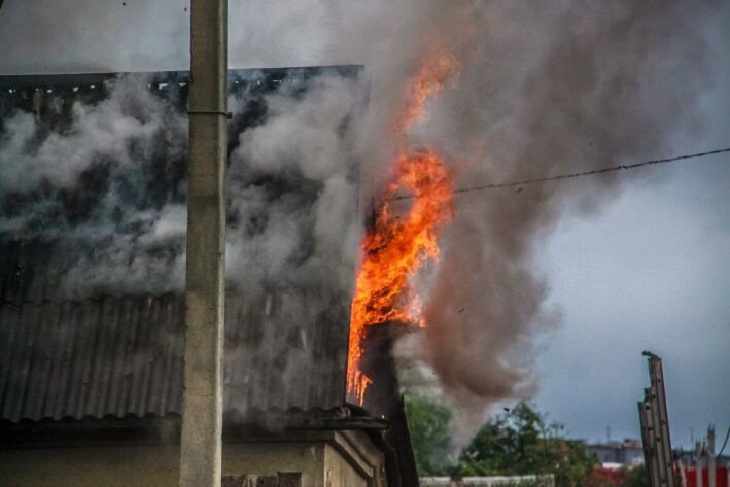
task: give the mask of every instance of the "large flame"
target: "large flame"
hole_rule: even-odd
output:
[[[347,386],[349,395],[362,405],[367,387],[373,381],[360,370],[366,327],[398,319],[419,326],[426,325],[421,310],[421,300],[410,284],[413,277],[427,261],[436,261],[439,256],[439,235],[443,227],[452,217],[453,183],[451,174],[440,155],[431,148],[412,149],[408,147],[408,128],[425,117],[428,100],[442,91],[447,80],[456,72],[457,64],[451,55],[440,54],[424,64],[408,85],[405,97],[406,103],[395,123],[395,135],[401,148],[393,159],[391,180],[384,194],[373,223],[361,242],[362,254],[361,264],[356,279],[354,296],[351,308]],[[412,199],[410,206],[405,215],[397,215],[391,206],[394,196],[404,189]]]

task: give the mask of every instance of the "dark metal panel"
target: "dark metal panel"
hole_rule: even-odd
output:
[[[79,302],[25,303],[20,311],[5,304],[0,305],[0,325],[4,339],[2,345],[7,352],[0,360],[0,416],[10,421],[91,417],[163,415],[181,412],[184,302],[181,296],[148,297],[143,298],[115,297]],[[266,303],[232,299],[228,307],[225,368],[225,408],[244,416],[250,412],[322,409],[329,409],[343,405],[344,365],[336,361],[346,343],[335,341],[342,333],[331,333],[331,328],[344,327],[344,320],[327,322],[323,315],[308,324],[297,322],[295,313],[282,312],[281,302],[271,306],[266,317]]]
[[[80,419],[82,415],[81,409],[83,402],[85,363],[89,358],[89,343],[93,338],[92,334],[93,330],[89,327],[88,320],[88,316],[93,310],[91,307],[93,303],[80,303],[76,316],[77,319],[76,326],[74,354],[69,382],[70,387],[67,398],[67,406],[64,411],[64,417],[70,417]]]
[[[119,400],[120,390],[124,381],[124,377],[123,373],[124,365],[125,340],[129,330],[129,326],[125,321],[128,300],[122,299],[117,303],[118,305],[114,316],[115,326],[115,332],[113,336],[112,350],[109,362],[110,368],[107,380],[108,382],[107,394],[104,406],[104,413],[113,415],[116,414],[117,406]]]
[[[60,418],[60,410],[59,405],[62,405],[63,395],[67,381],[69,365],[71,363],[73,328],[65,325],[69,320],[69,314],[74,311],[69,303],[63,303],[58,306],[58,316],[54,326],[56,332],[55,353],[52,363],[52,371],[49,375],[49,379],[51,384],[46,397],[42,414],[42,418]]]
[[[176,317],[173,323],[174,331],[174,340],[173,365],[170,370],[170,374],[171,386],[168,395],[169,405],[167,409],[170,412],[182,414],[182,390],[184,342],[184,337],[182,330],[184,329],[183,318],[185,310],[184,299],[180,297],[175,308],[176,312]]]
[[[121,417],[131,410],[134,387],[135,373],[134,360],[142,313],[141,314],[143,303],[138,299],[130,299],[127,304],[124,316],[125,328],[130,329],[123,344],[124,350],[122,369],[121,371],[123,379],[120,385],[121,389],[117,405],[114,411],[117,417]]]
[[[24,382],[22,376],[21,361],[22,353],[25,347],[27,331],[27,327],[20,326],[23,320],[22,311],[11,304],[7,303],[3,303],[4,312],[3,317],[6,321],[3,325],[2,330],[9,335],[12,344],[6,356],[5,374],[1,377],[4,381],[0,389],[2,392],[2,402],[0,409],[0,415],[4,418],[10,419],[12,416],[12,404],[23,394],[19,389],[20,385],[19,382]],[[9,330],[8,327],[14,327]]]
[[[73,322],[72,338],[71,357],[67,384],[67,390],[64,396],[64,400],[63,405],[58,415],[63,418],[79,416],[76,410],[77,404],[80,403],[79,397],[81,393],[83,360],[83,356],[85,340],[88,340],[89,331],[85,329],[84,317],[87,312],[86,306],[82,303],[74,303],[73,310]]]
[[[79,326],[67,326],[66,323],[78,323],[80,308],[79,304],[74,302],[66,302],[63,307],[65,311],[63,315],[64,320],[61,326],[64,328],[63,333],[65,337],[63,356],[62,360],[59,384],[59,390],[56,395],[56,403],[53,407],[53,419],[61,419],[66,417],[71,398],[72,385],[74,365],[78,343],[77,336],[79,332]]]
[[[55,351],[53,323],[58,319],[52,302],[42,302],[35,306],[37,310],[34,341],[38,344],[33,347],[29,371],[28,388],[26,399],[21,416],[31,418],[41,418],[43,401],[49,385],[48,374],[50,368],[51,354]]]
[[[173,318],[171,314],[174,301],[171,295],[160,298],[160,314],[157,324],[158,334],[156,340],[156,350],[154,356],[154,378],[152,392],[152,403],[147,412],[149,414],[164,415],[164,409],[166,390],[169,383],[168,369],[170,345],[171,343],[169,333],[170,322]]]
[[[129,352],[127,358],[127,365],[129,369],[128,400],[125,411],[120,411],[120,415],[126,411],[131,414],[136,414],[138,406],[140,385],[142,381],[142,374],[143,370],[140,352],[142,349],[145,337],[145,319],[148,299],[144,298],[137,303],[135,316],[136,320],[134,328],[135,332],[133,340],[130,344]]]
[[[161,389],[163,381],[162,376],[162,361],[161,339],[164,332],[164,318],[165,304],[162,299],[156,298],[154,301],[154,315],[152,319],[148,324],[150,331],[150,340],[148,354],[148,361],[149,367],[147,385],[145,392],[145,404],[140,414],[142,416],[148,413],[156,410],[160,400]]]
[[[182,333],[182,327],[178,326],[180,320],[184,311],[179,305],[179,298],[169,295],[164,297],[163,302],[162,317],[160,329],[161,333],[160,337],[159,372],[159,384],[156,388],[157,392],[157,396],[153,413],[159,415],[164,415],[169,411],[170,403],[170,391],[176,375],[180,374],[182,369],[174,369],[176,346],[176,337]]]
[[[24,414],[23,407],[26,401],[30,384],[30,375],[32,359],[37,336],[37,330],[39,322],[39,311],[37,306],[24,306],[22,311],[24,335],[24,341],[19,344],[16,364],[12,365],[14,373],[11,376],[11,387],[14,387],[15,392],[8,395],[9,400],[10,410],[8,416],[13,421],[18,421],[23,418]],[[17,376],[13,377],[17,371]]]
[[[79,419],[86,416],[93,417],[94,413],[93,404],[95,400],[96,392],[94,385],[95,366],[99,363],[97,358],[100,354],[95,353],[102,339],[103,331],[103,327],[99,325],[103,315],[103,307],[101,302],[97,301],[91,301],[89,305],[88,313],[85,313],[84,319],[88,332],[88,339],[82,353],[83,362],[81,394],[76,417]]]
[[[139,370],[139,380],[135,392],[135,407],[131,412],[140,417],[144,416],[146,409],[149,390],[152,364],[151,350],[154,333],[154,325],[157,314],[158,304],[154,297],[150,297],[145,300],[143,311],[143,318],[141,321],[140,340],[135,359]]]
[[[7,404],[6,395],[10,393],[9,389],[10,375],[13,369],[13,355],[18,348],[16,341],[20,331],[17,323],[20,312],[8,303],[0,303],[0,349],[2,360],[0,360],[0,414],[4,414],[4,409],[3,405]]]
[[[110,363],[109,356],[109,349],[111,338],[110,322],[113,320],[114,304],[107,296],[99,304],[99,310],[98,321],[95,323],[97,340],[93,350],[93,356],[89,379],[88,395],[86,401],[85,415],[95,417],[100,417],[104,415],[102,410],[104,395],[104,375]]]

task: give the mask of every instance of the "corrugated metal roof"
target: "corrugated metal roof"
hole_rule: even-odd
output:
[[[26,302],[19,305],[7,302],[0,304],[0,418],[11,421],[93,417],[97,418],[181,414],[184,305],[181,295],[107,297],[79,302]],[[267,314],[265,306],[254,305],[229,293],[226,309],[226,334],[224,368],[224,408],[229,415],[244,417],[249,414],[274,409],[330,409],[343,405],[346,338],[346,322],[331,320],[346,315],[346,308],[333,309],[334,314],[325,313],[313,321],[297,323],[290,321],[284,304]]]
[[[183,334],[180,318],[184,308],[180,299],[172,295],[158,298],[107,298],[93,301],[24,303],[20,308],[4,303],[0,305],[0,344],[3,348],[0,364],[0,417],[11,421],[115,416],[115,417],[177,414],[181,412]]]
[[[63,233],[45,239],[40,231],[29,238],[0,233],[0,418],[11,421],[91,417],[95,418],[177,414],[181,412],[184,306],[181,294],[152,295],[126,294],[78,296],[58,291],[60,280],[76,260],[67,255],[74,243],[63,242]],[[314,275],[304,287],[273,278],[274,283],[258,283],[250,288],[227,289],[224,379],[224,405],[228,415],[243,416],[256,411],[330,409],[343,405],[350,294],[327,287],[328,277]],[[62,131],[73,102],[95,103],[107,96],[107,85],[117,74],[84,74],[80,75],[0,77],[0,131],[5,116],[17,110],[33,111],[49,129]],[[286,83],[296,83],[327,71],[355,77],[361,68],[354,66],[230,71],[230,92],[246,91],[248,98],[270,94]],[[160,201],[182,203],[184,196],[171,190],[180,186],[184,171],[171,171],[163,163],[154,177],[144,181],[143,194],[154,197],[135,202],[143,209]],[[187,72],[146,73],[149,87],[182,110],[185,101]],[[296,178],[284,181],[264,179],[254,184],[296,197],[299,206],[312,205],[322,187]],[[54,211],[72,210],[85,215],[82,209],[94,207],[103,195],[92,186],[75,189],[87,198],[66,198],[63,192],[54,192]],[[230,123],[232,141],[243,131],[259,123],[259,111],[241,109]],[[0,211],[22,212],[22,206],[37,197],[35,193],[1,202]],[[42,227],[59,215],[52,213],[33,223]],[[59,107],[49,102],[57,97],[64,102]],[[174,157],[165,151],[151,157]],[[80,254],[94,249],[75,249]]]

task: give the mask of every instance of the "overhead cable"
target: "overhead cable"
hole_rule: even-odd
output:
[[[626,170],[631,170],[649,166],[666,164],[704,157],[711,155],[730,152],[730,147],[676,156],[669,158],[645,161],[636,163],[622,164],[602,168],[538,178],[526,179],[507,182],[488,183],[479,185],[462,187],[454,190],[455,194],[467,193],[477,191],[505,188],[520,187],[526,185],[592,176],[621,171]],[[414,199],[413,195],[392,197],[391,200],[401,200]]]

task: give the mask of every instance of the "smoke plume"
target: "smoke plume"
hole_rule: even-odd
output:
[[[333,7],[333,30],[338,41],[335,55],[365,63],[373,82],[370,117],[359,136],[358,159],[365,161],[363,185],[373,194],[387,175],[391,121],[396,118],[408,79],[435,49],[446,49],[457,57],[463,69],[451,87],[429,105],[429,117],[411,133],[412,139],[440,150],[452,164],[458,186],[536,178],[609,166],[621,161],[633,161],[665,155],[676,147],[674,141],[703,128],[697,100],[709,84],[711,70],[703,24],[721,8],[718,2],[593,2],[562,1],[549,3],[454,1],[405,1],[373,2],[342,10]],[[527,398],[536,388],[532,367],[534,338],[559,322],[559,310],[545,308],[550,286],[534,265],[535,250],[565,209],[590,214],[620,191],[620,180],[605,176],[566,183],[551,183],[457,195],[455,220],[443,239],[443,253],[440,264],[416,279],[426,294],[427,328],[398,351],[421,361],[434,371],[445,393],[463,412],[467,431],[499,400]]]
[[[716,1],[690,5],[685,2],[553,2],[537,5],[533,2],[449,2],[448,9],[440,2],[399,2],[384,3],[380,11],[370,2],[348,20],[355,24],[364,18],[379,21],[357,26],[343,22],[346,32],[356,32],[357,46],[350,46],[365,62],[374,79],[373,107],[360,158],[369,163],[373,181],[386,172],[380,164],[388,150],[368,141],[385,139],[407,79],[434,49],[446,48],[458,58],[463,69],[450,88],[430,104],[428,119],[411,136],[443,152],[452,163],[458,186],[536,178],[609,166],[621,161],[633,161],[665,155],[675,148],[674,141],[703,127],[697,103],[708,82],[711,64],[706,57],[706,38],[701,26],[720,7]],[[501,400],[528,398],[537,386],[533,371],[534,339],[559,322],[559,310],[545,308],[550,286],[534,264],[535,251],[565,209],[590,214],[620,191],[620,180],[606,177],[457,195],[455,220],[444,237],[441,263],[417,281],[425,289],[427,326],[422,334],[396,350],[407,359],[417,359],[433,370],[448,398],[461,410],[462,438],[483,419],[483,414]]]

